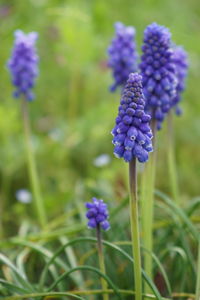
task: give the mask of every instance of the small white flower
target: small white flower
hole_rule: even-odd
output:
[[[32,195],[28,190],[24,189],[21,189],[17,191],[15,195],[17,200],[22,203],[27,204],[31,202],[32,200]]]
[[[93,162],[93,164],[97,167],[101,167],[105,166],[110,163],[110,156],[107,154],[101,154],[101,155],[95,158]]]
[[[57,142],[61,140],[62,140],[63,136],[63,133],[61,129],[57,128],[53,128],[48,134],[51,139]]]

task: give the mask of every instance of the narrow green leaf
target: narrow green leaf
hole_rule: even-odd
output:
[[[34,291],[34,290],[32,286],[28,281],[26,277],[25,277],[23,273],[21,273],[11,261],[5,256],[1,253],[0,254],[0,261],[1,261],[5,264],[11,269],[14,271],[17,277],[18,282],[22,287],[26,287],[28,290],[33,291]]]
[[[172,291],[170,283],[166,272],[162,264],[157,256],[152,252],[151,252],[148,250],[144,248],[142,249],[148,253],[148,254],[152,256],[153,259],[156,263],[165,281],[168,292],[171,298],[172,294]]]
[[[78,270],[88,270],[96,273],[105,279],[112,288],[116,294],[119,298],[120,299],[122,299],[117,287],[116,287],[108,276],[102,273],[99,269],[89,266],[80,266],[72,269],[67,272],[65,272],[52,284],[48,290],[49,291],[53,290],[61,280],[62,280],[66,277],[70,275],[69,274]]]
[[[195,300],[200,300],[200,239],[199,237],[198,252],[198,256],[197,261],[198,259],[197,264],[197,272],[196,287],[196,295]]]
[[[48,270],[49,267],[60,253],[67,247],[74,244],[82,242],[87,242],[96,243],[96,239],[94,238],[86,237],[82,237],[80,238],[79,238],[72,240],[59,248],[55,253],[54,255],[49,261],[42,272],[40,279],[39,284],[40,289],[42,290]],[[149,278],[144,271],[143,269],[142,271],[142,275],[144,279],[150,287],[155,295],[157,299],[161,300],[162,298],[157,288],[154,284]],[[117,251],[125,257],[132,263],[133,263],[133,258],[123,250],[117,246],[113,244],[106,241],[103,241],[103,244]]]
[[[46,292],[42,293],[34,293],[21,295],[17,295],[13,296],[5,297],[4,300],[17,300],[34,298],[41,297],[46,297],[44,296],[53,297],[53,296],[60,297],[67,296],[72,297],[76,299],[83,300],[85,300],[86,299],[82,297],[68,292],[55,292],[47,293],[49,292]]]
[[[189,202],[189,206],[187,210],[188,217],[189,216],[190,216],[199,208],[200,204],[200,197],[196,197],[190,201]]]
[[[26,248],[18,254],[16,260],[16,265],[21,273],[26,279],[26,275],[24,267],[25,263],[24,263],[29,252],[29,249]]]
[[[176,203],[172,201],[169,197],[162,192],[157,190],[156,189],[155,194],[159,197],[171,208],[172,212],[177,214],[183,222],[188,228],[192,234],[196,241],[197,240],[198,242],[199,234],[198,232],[188,217],[182,209],[178,207]]]
[[[5,280],[1,279],[0,278],[0,282],[9,292],[13,292],[17,293],[22,294],[29,292],[29,290],[27,290],[16,285]]]
[[[28,241],[22,240],[24,241],[20,240],[22,241],[14,240],[13,243],[24,246],[29,247],[30,249],[39,253],[43,256],[48,259],[52,258],[54,256],[53,253],[44,247],[40,245]],[[55,264],[66,271],[70,270],[69,269],[69,265],[68,267],[67,265],[63,260],[58,257],[55,260]],[[76,276],[72,276],[73,279],[76,284],[80,283],[79,282]],[[53,278],[55,275],[55,271],[52,273],[52,269],[51,271]]]
[[[69,248],[65,249],[66,257],[68,258],[69,262],[71,268],[74,268],[78,266],[77,260],[74,252],[72,247],[67,247]],[[84,279],[81,273],[82,272],[77,272],[76,276],[72,276],[77,283],[78,286],[82,288],[80,289],[84,289]],[[61,244],[63,245],[67,243],[69,241],[67,237],[61,237],[60,240]],[[73,273],[72,275],[74,275]]]

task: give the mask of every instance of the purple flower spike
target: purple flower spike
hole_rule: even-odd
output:
[[[144,94],[146,102],[145,109],[147,111],[151,114],[152,118],[157,120],[157,126],[159,130],[161,128],[161,124],[165,117],[171,107],[172,99],[175,97],[176,93],[177,80],[175,70],[175,66],[173,63],[173,51],[171,48],[171,35],[169,31],[166,27],[154,23],[146,27],[144,34],[144,43],[142,47],[143,54],[141,58],[141,62],[140,67],[143,80]]]
[[[176,95],[173,99],[172,103],[172,107],[175,107],[175,111],[177,115],[180,115],[181,114],[181,110],[179,106],[179,102],[181,101],[181,95],[182,93],[185,89],[185,80],[187,76],[188,70],[188,56],[185,50],[180,46],[175,46],[173,49],[173,62],[175,66],[176,70],[176,74],[178,82],[176,89]]]
[[[24,96],[26,100],[30,101],[33,100],[34,96],[31,90],[34,86],[35,82],[35,78],[38,74],[38,57],[36,52],[35,43],[39,35],[35,31],[28,34],[23,33],[20,29],[15,32],[15,40],[11,58],[8,62],[8,67],[10,71],[12,78],[12,82],[16,89],[14,93],[14,98],[19,98],[20,96]]]
[[[137,57],[135,39],[135,31],[134,27],[129,26],[127,27],[120,22],[116,22],[115,25],[115,36],[112,41],[108,49],[108,57],[109,55],[108,65],[112,70],[114,81],[113,85],[109,88],[112,92],[116,90],[118,86],[123,87],[127,81],[128,77],[131,72],[137,72]]]
[[[123,157],[126,162],[130,162],[135,156],[139,162],[146,162],[148,159],[148,152],[153,151],[151,139],[152,139],[152,134],[149,122],[152,117],[144,112],[144,107],[145,103],[142,91],[142,76],[136,73],[131,73],[126,84],[121,98],[118,117],[116,120],[116,125],[112,131],[113,136],[113,141],[112,141],[115,146],[114,151],[115,156],[119,158]],[[117,119],[120,118],[120,121]]]
[[[88,227],[92,229],[98,227],[96,226],[100,225],[102,229],[106,231],[110,229],[110,225],[108,221],[109,214],[107,208],[107,206],[102,199],[98,199],[94,197],[92,198],[93,202],[89,202],[85,204],[85,205],[88,210],[86,214],[86,216],[88,219]]]

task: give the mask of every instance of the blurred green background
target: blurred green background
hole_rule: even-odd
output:
[[[137,44],[139,53],[143,37],[143,31],[148,24],[155,21],[170,28],[174,42],[184,46],[189,53],[190,67],[187,88],[183,98],[182,107],[184,112],[182,116],[174,118],[177,169],[180,183],[182,199],[186,201],[199,194],[200,162],[199,148],[200,144],[200,104],[199,89],[200,67],[200,4],[198,0],[140,0],[136,1],[126,0],[70,0],[0,0],[0,96],[1,100],[0,105],[0,179],[1,209],[5,225],[4,230],[8,236],[16,233],[17,227],[24,218],[34,218],[31,205],[18,202],[15,195],[17,190],[30,189],[29,184],[23,140],[20,100],[13,100],[12,95],[13,89],[6,66],[13,44],[13,32],[18,28],[26,32],[35,31],[39,32],[38,49],[40,60],[40,74],[35,88],[36,100],[29,104],[33,134],[33,141],[45,205],[50,219],[69,209],[76,203],[79,207],[92,196],[103,197],[113,208],[126,194],[126,166],[124,162],[114,158],[110,132],[113,127],[121,92],[111,94],[108,89],[112,82],[111,72],[106,66],[107,57],[106,52],[114,32],[113,25],[117,20],[136,27],[137,33]],[[166,140],[166,123],[159,135],[159,148],[157,176],[157,187],[169,194],[168,172],[166,162],[167,145]],[[103,166],[96,166],[95,159],[103,154],[109,155],[107,164]]]

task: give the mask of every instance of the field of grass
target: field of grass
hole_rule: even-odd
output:
[[[176,44],[183,45],[189,56],[189,74],[187,80],[187,87],[182,100],[183,115],[179,117],[174,116],[174,147],[179,186],[180,204],[175,204],[170,185],[169,170],[166,162],[168,153],[167,130],[167,122],[164,122],[163,128],[158,134],[158,151],[157,155],[154,221],[154,246],[153,281],[163,297],[176,297],[184,300],[179,293],[191,293],[182,297],[194,298],[197,279],[197,258],[200,223],[200,192],[199,188],[200,168],[200,97],[199,89],[200,67],[200,3],[196,0],[123,0],[0,0],[0,92],[0,219],[1,253],[9,258],[9,262],[2,258],[0,265],[0,277],[18,287],[25,288],[23,292],[0,281],[0,299],[34,299],[32,296],[22,298],[22,294],[47,292],[49,288],[64,271],[84,265],[98,268],[96,249],[93,240],[87,242],[86,237],[95,237],[95,233],[87,229],[84,204],[93,197],[102,198],[109,205],[111,229],[103,235],[105,240],[113,244],[105,246],[105,260],[107,275],[118,289],[130,291],[134,289],[131,262],[125,255],[131,255],[128,198],[128,165],[114,157],[111,132],[114,125],[120,98],[120,91],[110,94],[109,87],[113,80],[110,71],[107,67],[107,48],[114,34],[114,22],[119,21],[136,28],[136,40],[140,55],[144,29],[149,23],[156,22],[169,28],[172,34],[172,39]],[[17,28],[26,32],[37,31],[39,35],[37,46],[40,59],[39,66],[40,73],[34,89],[36,100],[28,104],[32,131],[32,139],[42,196],[48,221],[44,228],[40,228],[37,218],[34,199],[28,204],[21,203],[16,197],[17,191],[24,189],[31,191],[25,150],[20,98],[16,100],[12,98],[13,88],[6,64],[11,54],[14,38],[13,33]],[[100,288],[99,275],[88,270],[80,270],[62,281],[52,290],[59,293],[75,290],[96,290]],[[43,287],[39,285],[38,279],[50,258],[63,244],[80,237],[84,238],[75,242],[59,254],[46,277]],[[84,294],[81,299],[102,299],[102,295]],[[105,165],[98,165],[97,158],[105,153],[107,161]],[[143,167],[139,165],[139,195]],[[64,294],[53,298],[73,299]],[[132,295],[123,294],[122,299],[133,299]],[[109,299],[117,299],[118,295],[111,294]],[[20,274],[10,264],[12,260]]]

